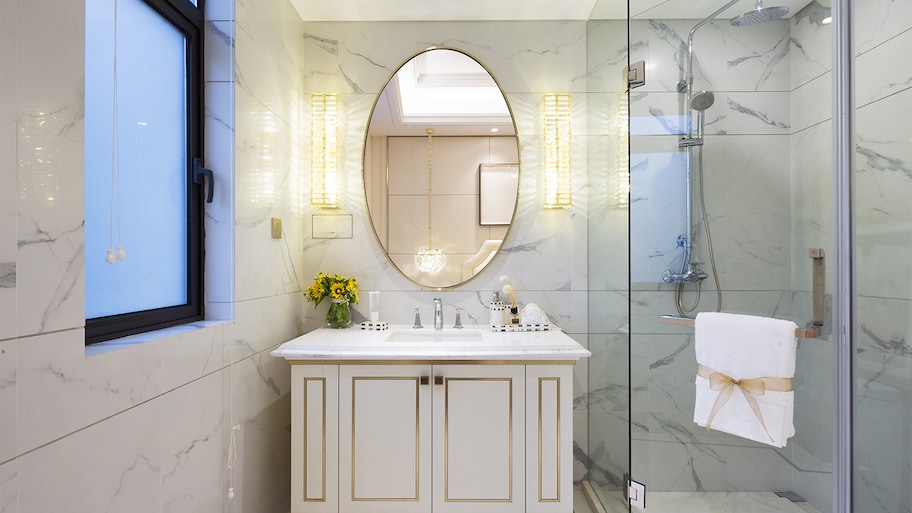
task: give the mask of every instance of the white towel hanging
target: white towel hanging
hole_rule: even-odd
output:
[[[704,427],[710,424],[713,429],[778,447],[784,447],[787,439],[795,434],[793,422],[794,394],[790,381],[794,376],[797,345],[795,336],[796,324],[791,321],[737,314],[708,312],[698,314],[695,321],[695,348],[697,364],[702,367],[696,378],[696,393],[694,422]]]

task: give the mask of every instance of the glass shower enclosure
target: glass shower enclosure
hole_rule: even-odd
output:
[[[578,448],[580,488],[594,511],[627,511],[625,475],[646,485],[649,512],[830,512],[845,508],[863,512],[912,512],[912,349],[908,344],[912,322],[912,33],[912,2],[839,0],[843,24],[832,24],[834,6],[827,0],[775,2],[790,9],[774,16],[753,0],[706,2],[670,0],[663,2],[629,2],[627,20],[592,18],[588,23],[589,50],[590,288],[588,384],[578,408],[585,411],[586,446]],[[693,422],[696,367],[693,326],[660,322],[717,310],[790,320],[818,331],[798,340],[794,386],[794,435],[782,449],[701,427]],[[834,337],[833,293],[839,289],[836,257],[848,254],[854,273],[844,277],[847,329],[844,337]],[[646,84],[627,90],[621,68],[643,60]],[[849,380],[835,381],[840,338],[848,341]],[[839,464],[852,481],[849,506],[838,504]],[[856,419],[841,461],[833,425],[847,424]],[[849,173],[835,161],[841,150],[850,156]],[[848,119],[852,146],[837,138]],[[763,23],[731,23],[750,12]],[[846,407],[840,410],[839,390],[850,390]],[[847,56],[834,58],[841,45],[849,48]],[[845,69],[854,70],[855,81],[848,80]]]

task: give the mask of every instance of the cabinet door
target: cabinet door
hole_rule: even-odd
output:
[[[430,365],[342,365],[339,372],[340,484],[340,511],[351,513],[367,512],[426,513],[430,512],[430,489],[431,392]]]
[[[526,512],[531,513],[571,513],[573,496],[572,483],[572,467],[573,463],[572,446],[572,389],[573,365],[529,365],[526,369],[526,432],[527,446],[526,469]]]
[[[292,369],[292,406],[291,475],[292,483],[291,512],[296,513],[338,513],[338,387],[338,366],[294,365]]]
[[[433,457],[434,477],[434,513],[491,512],[524,512],[525,466],[525,436],[524,367],[520,365],[438,365],[433,368],[435,381],[443,381],[434,385],[434,453]]]

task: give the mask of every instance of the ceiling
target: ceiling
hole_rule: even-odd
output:
[[[627,19],[627,0],[350,0],[290,0],[304,21],[399,21],[514,20],[572,20]],[[703,19],[723,5],[725,0],[630,0],[632,18],[679,19]],[[719,16],[725,20],[753,8],[756,0],[743,0]],[[811,0],[766,0],[768,5],[783,5],[789,7],[791,15],[796,13]]]

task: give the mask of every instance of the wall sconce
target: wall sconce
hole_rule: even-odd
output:
[[[544,208],[565,208],[571,206],[571,152],[570,93],[550,93],[543,96],[543,121],[542,119],[544,166]]]
[[[311,205],[318,208],[339,208],[339,186],[340,174],[338,168],[338,158],[339,154],[338,141],[338,100],[336,94],[311,94]]]

